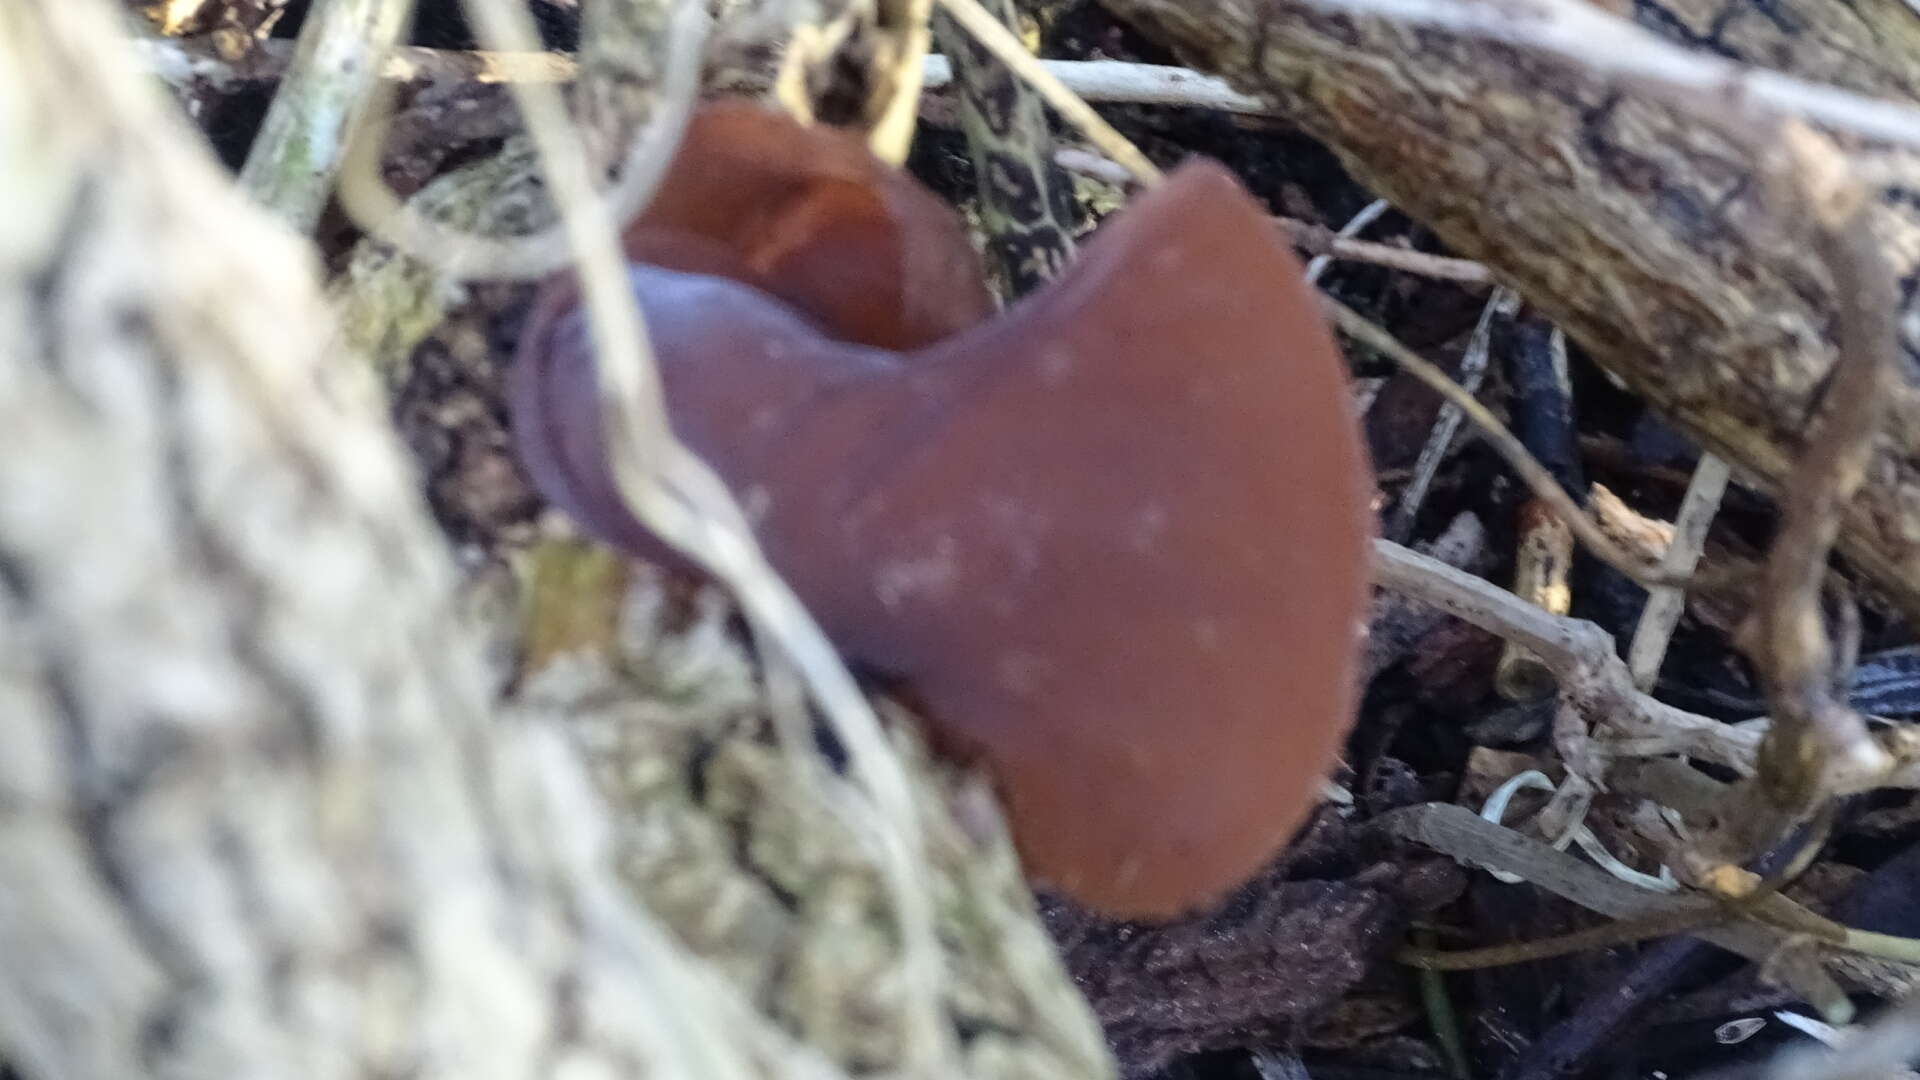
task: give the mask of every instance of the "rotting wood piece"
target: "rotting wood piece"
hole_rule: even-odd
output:
[[[1734,464],[1744,479],[1770,487],[1799,452],[1810,408],[1831,362],[1826,276],[1806,246],[1770,224],[1740,155],[1724,140],[1672,108],[1634,95],[1571,62],[1494,43],[1333,13],[1299,0],[1105,0],[1106,6],[1176,48],[1187,62],[1275,101],[1290,117],[1333,149],[1358,180],[1424,223],[1459,254],[1482,261],[1687,434]],[[1920,21],[1901,0],[1869,0],[1846,6],[1790,0],[1768,5],[1661,0],[1636,6],[1642,25],[1683,43],[1709,43],[1721,55],[1894,100],[1920,101]],[[1898,383],[1864,488],[1848,509],[1840,549],[1911,618],[1920,616],[1920,391],[1909,373]],[[1920,202],[1885,197],[1877,209],[1884,252],[1909,288],[1920,271]],[[1875,153],[1875,167],[1920,177],[1920,156]],[[1903,345],[1911,359],[1917,341],[1911,329]]]

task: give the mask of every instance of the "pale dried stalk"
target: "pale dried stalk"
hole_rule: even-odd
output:
[[[352,133],[363,118],[379,78],[381,56],[396,42],[406,24],[412,0],[319,0],[310,11],[291,64],[256,137],[239,178],[241,187],[301,232],[310,232],[318,221],[339,172]]]
[[[878,74],[891,85],[891,93],[869,133],[869,144],[876,156],[894,165],[903,165],[910,150],[917,122],[926,61],[931,48],[932,37],[930,23],[934,0],[876,0],[884,17],[878,21],[887,26],[886,43],[892,55],[880,58],[890,70]]]
[[[1077,96],[1088,102],[1116,103],[1204,108],[1256,116],[1275,116],[1275,109],[1261,99],[1237,91],[1223,80],[1182,67],[1111,60],[1072,61],[1064,60],[1040,60],[1041,65]],[[952,84],[952,62],[944,55],[928,56],[924,84],[928,91],[938,91]]]
[[[1534,652],[1553,671],[1563,697],[1582,718],[1598,726],[1593,747],[1608,757],[1684,755],[1726,766],[1745,777],[1756,774],[1759,748],[1770,723],[1764,719],[1731,725],[1671,706],[1637,690],[1608,633],[1587,620],[1551,614],[1486,581],[1386,540],[1375,540],[1375,583],[1437,608]],[[1920,789],[1920,734],[1903,727],[1882,734],[1896,760],[1889,771],[1845,776],[1833,792],[1841,796],[1882,788]]]

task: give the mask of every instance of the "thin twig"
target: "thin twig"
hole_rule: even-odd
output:
[[[380,177],[378,161],[391,118],[394,86],[380,88],[363,124],[353,137],[337,192],[342,208],[369,233],[452,277],[503,280],[539,280],[567,266],[573,253],[564,224],[519,237],[487,237],[447,227],[397,198]],[[658,106],[641,137],[632,142],[604,212],[613,229],[637,215],[664,176],[698,95],[702,51],[707,31],[707,19],[697,6],[682,3],[669,31],[668,58]],[[527,91],[554,92],[546,83],[509,83],[517,95]]]
[[[1673,707],[1635,689],[1609,634],[1587,620],[1554,615],[1496,585],[1384,539],[1374,541],[1375,583],[1436,607],[1500,637],[1528,648],[1552,670],[1563,699],[1580,715],[1602,719],[1608,729],[1602,749],[1616,756],[1684,753],[1751,776],[1765,724],[1730,725]]]
[[[1329,257],[1340,260],[1362,262],[1440,280],[1469,284],[1486,284],[1493,280],[1485,265],[1472,260],[1432,254],[1346,236],[1344,228],[1339,235],[1318,224],[1282,217],[1276,219],[1295,245],[1319,259]]]
[[[1450,401],[1443,404],[1418,458],[1412,476],[1402,491],[1384,531],[1385,535],[1397,542],[1404,542],[1411,532],[1415,517],[1423,504],[1429,487],[1453,442],[1463,418],[1462,410]],[[1497,289],[1485,305],[1462,358],[1458,377],[1452,381],[1466,395],[1476,394],[1489,364],[1494,323],[1498,319],[1510,319],[1520,308],[1520,298],[1509,289]]]
[[[1363,208],[1343,225],[1334,238],[1340,240],[1352,239],[1391,208],[1385,199],[1376,199]],[[1305,272],[1305,277],[1309,284],[1315,284],[1334,261],[1331,254],[1321,252],[1308,262]],[[1284,227],[1287,219],[1280,219]]]
[[[1648,755],[1681,753],[1732,767],[1744,775],[1753,775],[1765,722],[1730,726],[1665,705],[1636,689],[1608,634],[1588,621],[1550,614],[1498,587],[1385,540],[1374,541],[1376,583],[1422,600],[1533,651],[1553,672],[1560,685],[1562,712],[1598,719],[1612,730],[1643,744],[1633,749],[1618,739],[1599,747],[1617,756],[1632,751]],[[1806,911],[1771,891],[1777,884],[1770,880],[1748,894],[1720,902],[1722,920],[1729,902],[1735,912],[1796,933],[1812,933],[1831,948],[1908,963],[1920,963],[1920,941],[1850,929]],[[1691,928],[1675,907],[1646,925],[1623,927],[1572,940],[1577,948]],[[1858,788],[1836,788],[1835,795],[1920,779],[1895,773],[1849,777]],[[1506,962],[1537,957],[1535,953],[1512,951],[1438,961],[1476,967],[1487,960]],[[1519,873],[1535,884],[1544,884],[1538,876],[1509,864],[1494,867]],[[1542,945],[1540,955],[1556,955],[1552,945]],[[1463,808],[1447,807],[1475,819],[1479,818]]]
[[[1673,538],[1661,562],[1663,569],[1676,577],[1691,575],[1704,549],[1705,540],[1720,505],[1731,472],[1725,461],[1707,452],[1699,459],[1674,523]],[[1686,596],[1678,589],[1658,588],[1651,590],[1629,647],[1629,670],[1638,689],[1652,691],[1673,632],[1685,610]]]
[[[1720,58],[1701,50],[1682,48],[1596,5],[1574,0],[1308,0],[1316,7],[1340,13],[1382,16],[1410,26],[1436,27],[1466,35],[1544,50],[1591,68],[1708,105],[1738,100],[1860,136],[1908,147],[1920,147],[1920,108],[1862,95]]]
[[[1275,217],[1274,222],[1288,234],[1289,241],[1310,256],[1309,280],[1318,279],[1313,267],[1323,267],[1330,261],[1360,262],[1438,280],[1455,282],[1464,285],[1486,285],[1493,280],[1486,265],[1472,260],[1423,252],[1391,244],[1364,240],[1347,234],[1352,222],[1337,233],[1320,224],[1287,217]],[[1097,154],[1076,147],[1063,147],[1054,152],[1054,162],[1063,168],[1115,186],[1127,186],[1132,178],[1125,168]],[[1371,205],[1388,206],[1383,200]]]
[[[1689,581],[1673,578],[1658,567],[1623,549],[1605,533],[1493,413],[1439,369],[1361,315],[1330,297],[1322,296],[1322,303],[1341,330],[1392,360],[1455,406],[1479,429],[1481,436],[1519,475],[1531,492],[1565,520],[1576,536],[1598,558],[1631,579],[1644,585],[1688,586]]]
[[[974,0],[938,0],[955,21],[1016,74],[1033,86],[1066,121],[1078,129],[1103,153],[1129,170],[1141,183],[1158,183],[1165,175],[1141,151],[1097,113],[1021,43],[1017,36]]]
[[[1069,61],[1045,60],[1041,63],[1067,87],[1086,101],[1114,103],[1204,108],[1255,116],[1277,116],[1277,109],[1263,99],[1240,92],[1223,79],[1181,67],[1112,60]],[[925,85],[929,92],[946,88],[952,81],[952,66],[946,55],[928,56]]]
[[[407,21],[412,0],[322,0],[314,5],[299,37],[297,49],[240,172],[239,184],[249,195],[300,232],[310,233],[319,219],[341,167],[349,139],[371,102],[371,91],[378,81],[378,58],[398,40]]]
[[[1558,328],[1534,320],[1514,327],[1508,351],[1515,431],[1532,455],[1571,493],[1584,490],[1575,432],[1576,424],[1564,333]],[[1576,544],[1570,527],[1536,497],[1522,498],[1516,510],[1517,537],[1512,590],[1519,596],[1557,614],[1568,614],[1573,604],[1572,573]],[[1494,688],[1505,699],[1521,703],[1544,696],[1552,690],[1551,676],[1529,652],[1511,643],[1505,643],[1495,669]]]

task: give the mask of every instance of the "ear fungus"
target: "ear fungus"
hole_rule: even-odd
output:
[[[1076,900],[1116,918],[1168,919],[1212,902],[1257,871],[1301,824],[1352,720],[1369,561],[1371,477],[1338,350],[1296,260],[1260,208],[1221,166],[1196,161],[1109,219],[1063,276],[993,319],[968,301],[936,318],[923,281],[953,281],[956,248],[889,247],[950,244],[957,227],[903,226],[896,208],[930,197],[884,167],[857,181],[867,194],[797,198],[806,222],[778,213],[751,229],[664,206],[704,253],[753,249],[728,268],[691,259],[660,231],[641,238],[670,258],[629,271],[649,322],[676,433],[714,466],[749,507],[766,553],[852,662],[905,683],[948,751],[978,760],[997,781],[1027,871]],[[621,507],[602,454],[592,355],[580,315],[560,283],[524,335],[509,390],[516,436],[537,485],[598,537],[653,558],[663,551]],[[843,296],[865,263],[830,276],[796,268],[838,265],[845,258],[937,268],[888,294]],[[814,157],[741,163],[737,145],[696,145],[683,173],[723,187],[733,168],[806,171]],[[899,315],[863,341],[845,328],[875,306]],[[774,286],[762,266],[791,268],[802,283]],[[874,346],[918,337],[910,352]],[[843,161],[824,151],[837,185]]]
[[[903,173],[873,158],[859,138],[834,128],[799,125],[787,117],[742,101],[709,104],[696,111],[676,159],[642,217],[624,233],[627,251],[634,260],[676,269],[710,272],[705,266],[681,264],[677,256],[692,236],[726,250],[741,264],[729,274],[810,313],[836,339],[898,350],[920,347],[990,316],[995,307],[963,224],[943,202]]]

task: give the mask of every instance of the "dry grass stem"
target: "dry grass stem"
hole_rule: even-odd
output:
[[[1707,452],[1699,458],[1674,523],[1673,538],[1661,562],[1662,569],[1676,577],[1690,576],[1698,562],[1731,474],[1725,461]],[[1644,691],[1653,689],[1673,632],[1685,610],[1686,597],[1680,589],[1658,588],[1651,590],[1629,647],[1628,664],[1635,686]]]
[[[407,22],[411,0],[322,0],[315,4],[299,36],[297,48],[238,178],[241,188],[300,232],[311,232],[321,216],[342,164],[348,142],[370,104],[380,68],[379,58],[395,44]]]

